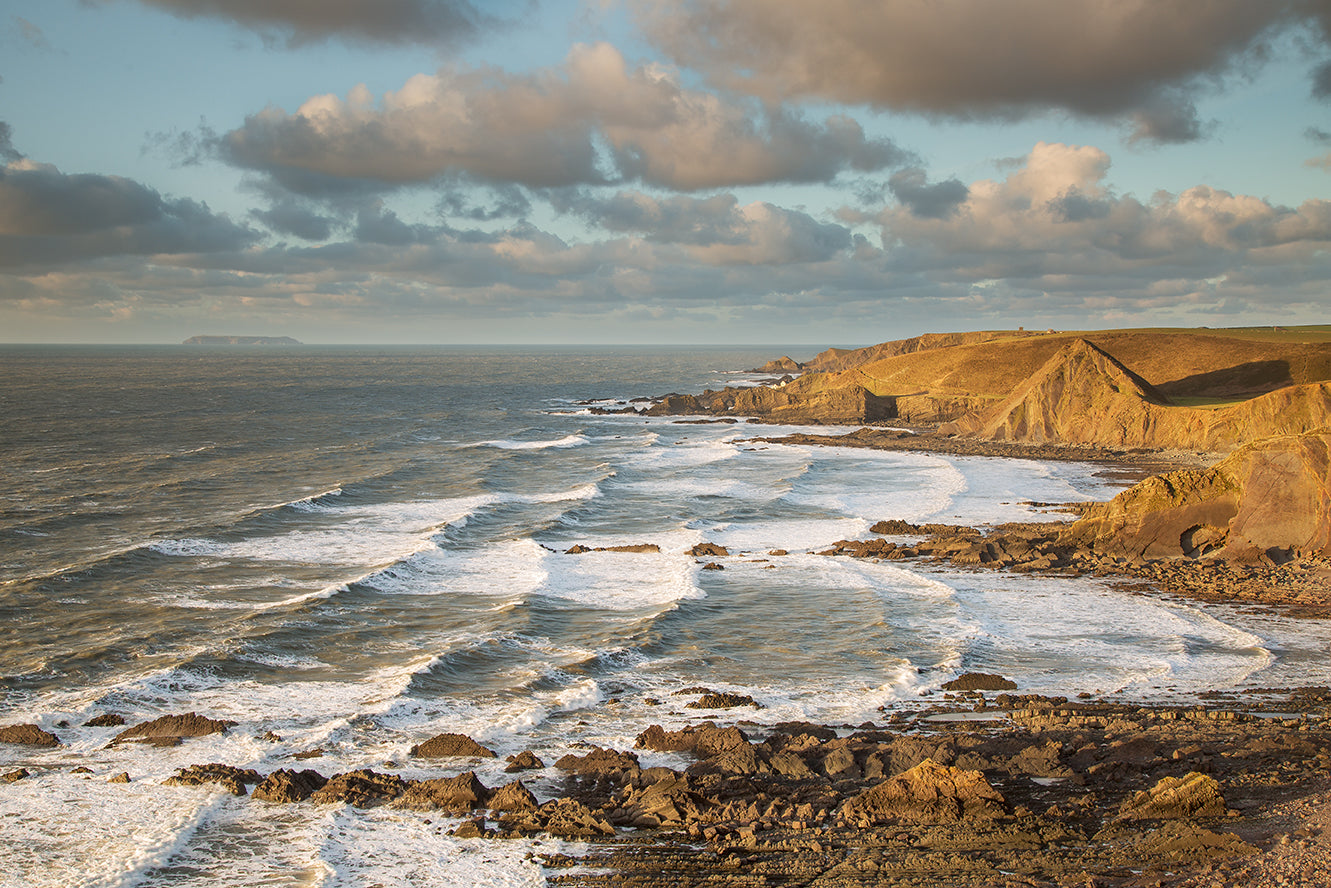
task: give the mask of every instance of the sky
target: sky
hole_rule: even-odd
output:
[[[310,343],[861,345],[933,331],[1331,323],[1331,0],[241,0],[0,0],[0,343],[174,343],[195,335],[285,335]]]

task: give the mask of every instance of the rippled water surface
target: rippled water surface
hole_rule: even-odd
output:
[[[199,788],[159,786],[178,766],[214,760],[266,771],[293,765],[292,753],[322,747],[319,771],[395,767],[405,776],[438,776],[408,761],[407,748],[438,731],[467,732],[502,755],[480,777],[501,783],[502,756],[532,747],[550,762],[579,743],[627,745],[644,726],[698,721],[674,692],[694,684],[751,694],[767,708],[745,716],[766,723],[802,718],[850,725],[881,716],[878,707],[908,705],[964,669],[1002,672],[1032,691],[1167,696],[1252,684],[1328,682],[1328,632],[1315,624],[1128,594],[1089,579],[1031,578],[815,555],[838,538],[862,538],[879,518],[977,523],[1054,518],[1024,504],[1105,497],[1115,490],[1089,466],[757,444],[745,439],[785,429],[590,414],[586,405],[745,382],[775,352],[710,350],[187,349],[3,349],[0,363],[0,724],[35,721],[65,741],[53,752],[0,747],[0,768],[27,767],[35,776],[0,789],[0,885],[515,885],[543,884],[527,844],[454,840],[416,813],[268,805]],[[234,730],[171,749],[104,747],[116,729],[79,727],[92,716],[115,711],[131,722],[187,710],[239,722]],[[564,554],[572,546],[602,547],[654,543],[660,552]],[[705,540],[728,547],[730,556],[695,560],[687,550]],[[550,795],[554,771],[535,776],[533,788]],[[127,786],[105,783],[120,770],[136,778]]]

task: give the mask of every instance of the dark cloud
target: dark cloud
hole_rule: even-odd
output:
[[[367,243],[395,246],[403,246],[418,243],[425,243],[436,239],[440,231],[421,225],[410,225],[402,221],[395,212],[384,208],[382,202],[376,201],[362,208],[358,213],[355,234],[356,240]]]
[[[122,177],[87,174],[66,175],[52,166],[15,159],[0,171],[0,266],[75,261],[89,257],[122,254],[193,253],[236,249],[256,241],[256,233],[210,211],[205,205],[182,199],[165,199],[154,190]]]
[[[1312,83],[1311,92],[1314,98],[1323,101],[1331,100],[1331,61],[1323,63],[1315,68],[1312,75]]]
[[[447,44],[472,36],[481,28],[495,23],[495,19],[467,0],[137,0],[142,4],[185,18],[205,17],[226,20],[268,36],[281,35],[293,45],[339,38],[344,40],[385,44]],[[94,0],[105,4],[112,0]]]
[[[252,210],[251,216],[276,233],[292,235],[310,241],[318,241],[327,240],[332,234],[337,220],[310,208],[293,199],[287,198],[276,202],[266,210]]]
[[[1129,121],[1137,139],[1171,142],[1200,138],[1209,132],[1192,107],[1195,95],[1217,85],[1219,78],[1265,58],[1266,42],[1285,27],[1314,31],[1312,40],[1325,40],[1319,26],[1325,4],[1297,0],[1122,3],[1069,3],[1064,0],[933,0],[917,3],[871,3],[849,0],[636,0],[648,35],[679,63],[703,71],[714,83],[762,97],[766,101],[821,100],[963,118],[1013,119],[1050,110]]]
[[[14,148],[12,144],[12,127],[6,122],[0,120],[0,162],[9,163],[22,159],[23,155]]]
[[[523,188],[517,186],[493,185],[483,188],[473,185],[449,187],[442,189],[436,202],[436,211],[440,216],[479,222],[485,222],[508,218],[523,218],[531,212],[532,204]],[[478,191],[490,198],[488,203],[480,203],[477,198]]]
[[[896,173],[888,180],[888,186],[893,195],[915,215],[924,218],[944,219],[952,215],[968,196],[969,190],[965,184],[955,179],[928,185],[925,171],[920,168],[909,168]]]
[[[789,111],[765,108],[753,100],[731,101],[714,94],[687,89],[666,73],[651,67],[630,68],[617,50],[607,44],[575,46],[564,66],[518,75],[491,70],[453,71],[412,77],[402,89],[377,99],[360,86],[343,99],[331,95],[311,98],[294,113],[268,108],[216,142],[221,155],[232,164],[272,175],[290,190],[309,195],[372,183],[382,188],[461,177],[473,181],[541,189],[626,181],[688,191],[777,182],[828,182],[843,171],[875,171],[903,163],[910,157],[889,140],[869,138],[855,120],[835,115],[818,124]]]

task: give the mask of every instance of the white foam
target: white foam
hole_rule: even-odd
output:
[[[613,610],[659,609],[681,600],[704,598],[706,593],[697,585],[698,567],[690,556],[665,551],[658,553],[593,552],[576,555],[556,555],[546,560],[547,578],[534,592],[541,595],[572,601],[591,607]],[[607,545],[600,541],[594,541],[590,545]]]
[[[581,446],[590,443],[590,439],[581,434],[572,434],[556,440],[537,440],[533,441],[510,439],[505,439],[481,441],[467,446],[478,447],[491,447],[504,450],[529,450],[562,449]]]

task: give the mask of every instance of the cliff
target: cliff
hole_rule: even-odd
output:
[[[1248,561],[1264,559],[1279,561],[1298,554],[1331,557],[1331,427],[1306,433],[1270,438],[1243,446],[1210,469],[1172,472],[1149,478],[1118,495],[1108,503],[1097,504],[1067,532],[1067,540],[1110,554],[1134,559],[1187,556],[1205,556]]]
[[[1086,340],[1078,339],[1066,345],[1009,396],[993,408],[972,413],[940,427],[940,433],[970,436],[986,440],[1035,444],[1054,443],[1125,448],[1185,449],[1225,453],[1244,443],[1271,436],[1299,434],[1331,425],[1331,383],[1316,383],[1288,387],[1223,408],[1204,409],[1175,406],[1150,383]]]

